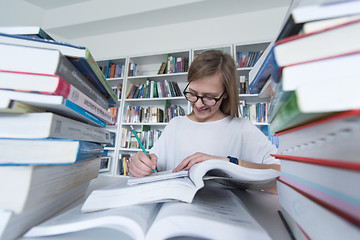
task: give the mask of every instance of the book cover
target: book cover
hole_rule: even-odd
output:
[[[97,127],[68,118],[49,112],[41,112],[37,113],[15,114],[2,114],[0,118],[0,138],[25,138],[29,139],[38,138],[55,138],[70,139],[103,143],[110,143],[111,139],[110,132],[103,127]]]
[[[356,239],[360,233],[359,227],[345,220],[338,215],[328,210],[328,209],[304,195],[295,188],[285,183],[278,181],[279,203],[299,225],[311,239],[337,239],[341,238],[350,239]],[[314,224],[315,221],[318,224]]]
[[[358,109],[342,112],[337,114],[285,131],[278,132],[276,135],[279,139],[280,142],[277,154],[279,155],[303,158],[309,158],[329,161],[335,161],[359,163],[358,154],[358,143],[360,140],[360,134],[356,124],[360,118],[360,110]]]
[[[0,150],[2,153],[0,157],[0,164],[5,165],[17,165],[24,164],[22,165],[37,164],[68,164],[96,158],[102,155],[104,148],[101,144],[91,142],[69,139],[39,138],[41,139],[0,138]]]
[[[292,15],[294,19],[297,23],[302,23],[324,19],[338,18],[339,17],[352,15],[359,14],[360,4],[358,1],[337,1],[327,0],[323,1],[319,0],[313,1],[315,0],[302,0],[304,1],[299,1],[292,11]]]
[[[347,16],[334,18],[321,20],[308,22],[304,23],[301,30],[301,33],[309,33],[314,32],[331,27],[337,26],[350,21],[353,20],[359,19],[360,17],[360,15],[350,15],[352,16]]]
[[[0,40],[0,50],[3,54],[0,55],[1,70],[7,71],[24,72],[28,73],[45,74],[57,75],[63,78],[90,98],[106,109],[108,108],[109,102],[77,68],[63,55],[58,50],[37,48],[17,45],[2,44]]]
[[[0,200],[0,208],[10,210],[17,214],[25,212],[49,200],[54,198],[58,195],[67,191],[81,184],[89,182],[98,176],[98,174],[100,163],[100,157],[72,164],[58,165],[25,165],[21,166],[17,165],[8,166],[0,164],[0,189],[3,194]]]
[[[86,111],[82,108],[61,96],[51,95],[47,95],[34,93],[22,92],[18,91],[0,90],[0,99],[3,98],[10,99],[23,102],[27,104],[41,108],[47,111],[50,111],[60,115],[91,124],[92,125],[106,127],[106,123],[101,120],[92,114]]]
[[[289,186],[301,194],[320,205],[326,209],[326,210],[331,212],[337,215],[350,223],[360,227],[360,209],[357,205],[344,201],[340,198],[335,197],[327,192],[325,191],[321,191],[318,189],[313,187],[314,185],[310,186],[309,184],[304,184],[304,181],[287,177],[281,175],[278,181],[284,184]]]
[[[281,68],[281,79],[278,81],[281,81],[283,91],[294,91],[298,87],[304,83],[319,82],[326,84],[329,79],[336,79],[340,82],[345,78],[351,78],[356,76],[360,76],[360,70],[358,67],[358,63],[360,63],[360,51],[357,51],[349,53],[333,56],[326,58],[285,66]],[[342,71],[338,71],[338,69],[342,69]]]
[[[323,84],[325,87],[323,88],[326,92],[326,85],[329,80],[341,82],[344,79],[348,79],[360,76],[360,71],[356,64],[360,61],[360,51],[353,52],[326,58],[313,60],[307,62],[299,63],[279,68],[273,68],[271,83],[271,87],[272,93],[270,93],[271,101],[269,112],[269,121],[271,121],[282,106],[284,105],[291,95],[292,91],[295,91],[300,85],[314,83]],[[338,69],[343,69],[343,71],[338,71]]]
[[[18,214],[8,210],[2,210],[8,217],[7,222],[2,222],[3,226],[0,232],[0,239],[17,239],[21,237],[27,231],[31,228],[51,217],[72,203],[79,199],[84,195],[88,188],[90,182],[86,182],[62,193],[53,198],[47,200],[28,210]],[[0,211],[1,220],[5,220],[5,218]]]
[[[71,101],[75,104],[87,111],[93,114],[104,121],[109,124],[115,124],[115,117],[108,112],[108,111],[86,95],[68,82],[59,76],[55,75],[40,74],[20,72],[6,71],[0,70],[0,77],[2,80],[0,83],[0,89],[7,89],[19,91],[32,92],[48,95],[55,95],[62,96],[66,99]]]
[[[313,23],[335,19],[355,15],[360,13],[359,8],[360,4],[356,1],[348,1],[316,0],[302,0],[292,2],[287,13],[280,33],[278,36],[277,40],[279,40],[295,35],[299,34],[304,26],[309,23]]]
[[[73,45],[71,44],[55,41],[43,39],[36,39],[29,37],[17,35],[12,35],[0,33],[0,43],[14,44],[19,45],[41,48],[50,49],[54,49],[58,50],[70,60],[71,62],[81,73],[83,75],[106,97],[109,104],[111,105],[115,105],[118,103],[117,99],[105,77],[101,70],[94,59],[89,49],[85,47]]]
[[[274,48],[274,53],[277,65],[284,66],[312,60],[324,58],[356,51],[359,50],[360,46],[356,33],[360,30],[360,19],[356,20],[353,20],[346,23],[322,30],[306,34],[299,34],[277,41]]]
[[[287,101],[279,110],[271,122],[271,129],[272,133],[279,131],[305,123],[327,115],[339,112],[351,110],[360,108],[360,96],[357,92],[358,86],[360,82],[358,79],[360,76],[351,77],[342,79],[342,83],[345,86],[351,86],[345,91],[339,91],[339,83],[338,79],[329,79],[325,84],[322,82],[317,82],[305,83],[300,86],[293,92],[291,94]],[[334,101],[334,96],[337,96],[336,101]]]
[[[293,159],[284,157],[286,158],[281,158],[281,178],[287,179],[300,184],[304,190],[326,202],[334,208],[347,213],[347,215],[353,215],[352,218],[357,218],[357,222],[360,223],[360,207],[358,203],[360,202],[360,192],[353,190],[358,188],[358,184],[360,177],[360,164],[351,163],[339,161],[329,161],[314,159]],[[308,191],[307,189],[313,189]]]

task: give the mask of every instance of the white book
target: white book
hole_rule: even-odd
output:
[[[53,112],[57,114],[78,120],[87,123],[97,126],[106,127],[106,123],[87,111],[70,101],[61,96],[52,95],[48,95],[33,93],[16,91],[4,90],[0,90],[0,99],[9,99],[23,102],[27,104],[41,108],[45,110]]]
[[[38,38],[33,38],[25,36],[4,34],[0,32],[0,43],[15,45],[21,49],[21,46],[28,46],[28,49],[36,49],[32,51],[44,52],[43,50],[55,49],[61,52],[61,54],[67,57],[67,62],[71,61],[71,62],[76,71],[69,71],[77,78],[83,78],[90,81],[96,88],[100,94],[96,96],[102,98],[103,107],[108,107],[109,103],[116,106],[117,98],[99,67],[88,49],[84,47],[72,45],[67,43],[59,42],[51,40]],[[48,66],[46,59],[42,58],[42,53],[34,54],[24,54],[20,49],[20,53],[16,51],[10,50],[9,54],[2,54],[0,57],[4,56],[4,58],[15,62],[10,66],[14,67],[28,68],[34,65],[35,59],[39,63],[41,61],[45,61],[44,65]],[[37,68],[41,68],[42,64],[38,64]],[[23,72],[28,70],[19,70]],[[81,90],[80,87],[76,86]],[[28,61],[30,57],[30,62]],[[21,63],[23,61],[26,63]]]
[[[108,108],[109,102],[105,97],[69,60],[57,50],[53,49],[46,49],[16,45],[4,44],[0,41],[0,62],[1,70],[10,71],[43,74],[57,75],[64,79],[72,85],[106,109]]]
[[[303,0],[299,1],[295,1],[296,5],[292,11],[292,15],[296,23],[300,23],[309,22],[317,20],[324,19],[336,18],[350,15],[359,14],[360,12],[360,2],[355,0],[356,1],[342,0]]]
[[[340,239],[357,239],[360,235],[360,228],[354,224],[353,224],[319,204],[311,200],[291,187],[280,182],[278,182],[278,191],[280,204],[287,212],[306,233],[311,239],[337,240]]]
[[[69,139],[43,138],[34,139],[0,138],[0,164],[10,164],[8,165],[19,164],[67,164],[90,159],[96,158],[102,155],[104,147],[100,144],[92,142]]]
[[[178,200],[190,203],[198,190],[204,187],[204,178],[206,179],[241,188],[259,190],[270,188],[275,183],[275,179],[279,176],[279,172],[272,169],[255,169],[245,168],[226,161],[218,160],[208,160],[193,166],[188,172],[189,176],[135,185],[127,185],[126,182],[120,182],[106,188],[97,190],[92,192],[85,202],[82,208],[82,212],[88,212],[137,204],[155,202],[160,202],[172,200]],[[213,170],[211,175],[205,176],[210,170]],[[102,204],[105,200],[107,204]]]
[[[115,122],[115,118],[112,114],[107,111],[107,107],[105,108],[100,105],[77,88],[72,85],[67,81],[61,77],[56,75],[48,75],[32,73],[18,72],[10,71],[6,71],[0,70],[0,89],[5,89],[38,93],[46,95],[53,95],[62,96],[68,100],[71,101],[80,107],[108,123],[112,124]]]
[[[354,110],[341,113],[325,118],[321,119],[293,129],[277,133],[279,140],[279,146],[277,154],[279,155],[292,156],[304,158],[320,159],[325,160],[332,161],[360,163],[359,158],[359,152],[360,132],[358,127],[358,123],[360,120],[360,110]]]
[[[132,239],[167,239],[175,237],[196,238],[220,240],[221,239],[271,239],[267,233],[254,219],[247,211],[242,201],[238,198],[229,190],[221,187],[207,186],[201,191],[197,195],[192,204],[177,202],[158,204],[148,204],[131,206],[84,214],[80,210],[81,206],[72,209],[33,228],[25,234],[25,237],[35,237],[56,235],[68,233],[69,238],[78,232],[78,236],[86,237],[86,239],[93,239],[100,236],[105,236],[113,230],[113,236],[117,236],[117,238],[126,239],[124,235],[131,236]],[[97,232],[96,236],[91,236],[91,229],[97,228]]]
[[[354,20],[360,19],[360,15],[350,15],[352,16],[347,16],[335,18],[326,19],[322,20],[308,22],[304,23],[302,27],[303,33],[309,33],[318,31],[322,30],[326,28],[333,27],[338,25],[343,24],[349,21]]]
[[[89,182],[85,182],[60,194],[53,198],[51,198],[32,208],[24,212],[17,214],[9,210],[4,209],[0,210],[0,240],[10,240],[17,239],[23,235],[27,231],[32,227],[37,225],[56,214],[57,212],[66,207],[84,195],[89,185]]]
[[[305,34],[301,34],[289,37],[278,41],[274,48],[274,55],[278,66],[280,67],[324,58],[347,53],[357,51],[360,49],[360,42],[357,34],[360,30],[360,19],[349,22],[345,24],[326,29],[320,32]]]
[[[349,205],[355,206],[356,202],[360,203],[360,191],[353,191],[358,188],[358,184],[360,180],[360,165],[356,166],[347,166],[347,164],[343,162],[339,162],[331,161],[330,163],[325,160],[312,159],[296,160],[289,160],[281,159],[281,175],[291,179],[293,179],[301,183],[319,191],[325,192],[329,197],[333,197],[338,199]]]
[[[97,127],[68,118],[49,112],[41,112],[39,113],[11,114],[2,114],[0,120],[0,137],[3,138],[56,138],[80,140],[102,143],[111,143],[110,133],[108,130],[102,127]]]
[[[342,83],[343,79],[357,77],[355,76],[360,76],[360,68],[358,67],[360,62],[360,50],[355,52],[350,53],[343,55],[338,55],[323,59],[287,66],[282,69],[281,77],[282,91],[293,91],[302,85],[307,84],[311,84],[315,82],[320,83],[324,85],[324,90],[326,90],[326,85],[329,80],[334,81],[338,81],[339,85],[343,85],[347,91],[349,87]]]
[[[3,193],[0,199],[0,209],[5,209],[10,210],[16,213],[21,213],[55,197],[60,194],[69,190],[83,183],[88,182],[98,176],[100,162],[100,158],[96,158],[94,159],[73,164],[57,165],[2,165],[0,167],[0,191]]]
[[[153,98],[154,96],[154,81],[150,81],[150,87],[149,85],[150,89],[150,93],[149,98]]]

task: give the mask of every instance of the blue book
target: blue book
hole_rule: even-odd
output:
[[[40,94],[36,93],[23,92],[6,90],[0,90],[0,103],[2,99],[8,99],[20,101],[28,104],[34,106],[39,107],[47,111],[53,112],[63,116],[67,117],[87,123],[96,126],[106,127],[106,123],[77,105],[61,96]]]
[[[0,165],[14,165],[55,164],[70,164],[81,161],[93,159],[102,156],[104,147],[98,143],[77,140],[69,139],[42,138],[38,139],[5,138],[0,138],[0,152],[2,153],[0,156]]]
[[[254,67],[255,68],[251,71],[255,71],[255,74],[253,78],[250,77],[250,81],[249,90],[250,94],[259,94],[265,84],[274,71],[273,69],[276,68],[275,63],[276,63],[274,58],[273,47],[271,47],[271,48],[267,54],[265,53],[261,56],[256,65],[260,63],[260,67],[258,69]],[[264,61],[261,61],[263,57],[264,57]]]
[[[89,79],[96,88],[109,100],[109,104],[112,106],[116,105],[118,100],[107,80],[88,49],[85,47],[80,46],[76,46],[71,44],[46,39],[38,38],[33,38],[28,36],[18,35],[13,35],[2,33],[0,33],[0,43],[19,45],[34,47],[53,49],[57,49],[58,50],[69,59],[72,63],[85,77]]]

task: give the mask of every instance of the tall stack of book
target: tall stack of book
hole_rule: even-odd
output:
[[[271,82],[273,93],[269,116],[271,133],[275,132],[279,139],[278,153],[273,156],[281,160],[281,175],[278,181],[279,200],[285,216],[297,239],[360,239],[360,189],[358,185],[360,178],[359,142],[360,138],[360,97],[358,89],[360,88],[360,1],[342,1],[330,4],[317,4],[313,1],[302,1],[290,10],[290,15],[274,46],[269,58],[274,61],[269,65],[272,69]]]
[[[82,196],[87,189],[89,182],[98,176],[100,161],[104,148],[103,144],[110,143],[110,133],[105,128],[106,124],[114,124],[114,118],[108,111],[109,104],[115,106],[117,99],[99,68],[93,60],[88,49],[37,37],[0,33],[0,188],[1,192],[0,205],[0,239],[16,239],[31,227],[43,221]]]

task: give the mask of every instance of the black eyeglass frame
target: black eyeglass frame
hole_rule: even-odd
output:
[[[183,92],[184,96],[185,96],[186,100],[192,103],[196,103],[199,99],[200,98],[203,104],[209,107],[215,106],[220,99],[222,98],[225,93],[225,89],[224,92],[220,95],[221,96],[217,98],[213,97],[212,99],[216,100],[214,101],[216,102],[212,105],[209,105],[205,104],[203,98],[207,97],[206,96],[202,96],[194,95],[196,98],[196,100],[194,101],[190,101],[187,97],[187,93],[192,94],[191,92],[187,92],[186,90],[188,87],[190,83],[190,81],[186,86]]]

